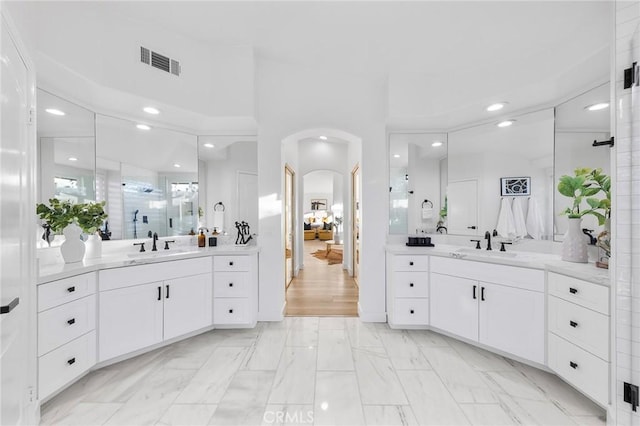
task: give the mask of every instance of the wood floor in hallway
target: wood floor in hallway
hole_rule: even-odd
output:
[[[318,240],[309,240],[304,242],[304,269],[294,278],[289,286],[286,294],[287,302],[286,315],[291,316],[357,316],[358,289],[353,278],[348,275],[347,271],[343,270],[341,264],[329,265],[327,261],[310,256],[314,251],[326,249],[326,242]]]

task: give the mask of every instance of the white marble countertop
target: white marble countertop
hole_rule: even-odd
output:
[[[389,244],[384,247],[388,253],[397,254],[419,254],[444,257],[449,257],[467,260],[544,270],[569,276],[588,281],[599,285],[610,286],[609,270],[596,267],[594,262],[584,263],[575,263],[563,261],[559,255],[512,250],[504,252],[497,250],[488,251],[483,249],[477,250],[473,248],[442,244],[437,244],[433,247],[410,247],[403,244]]]
[[[256,253],[260,252],[260,247],[255,245],[244,246],[226,245],[200,248],[196,247],[186,247],[167,251],[161,250],[156,252],[148,251],[144,253],[130,252],[110,252],[97,259],[86,259],[81,262],[66,264],[61,260],[44,264],[40,262],[37,284],[40,284],[81,274],[106,269],[161,262],[217,255],[232,255]]]

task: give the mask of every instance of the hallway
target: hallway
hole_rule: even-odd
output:
[[[286,292],[287,305],[286,316],[357,316],[358,289],[354,281],[343,268],[341,264],[328,265],[327,261],[321,258],[319,259],[311,255],[318,250],[326,250],[326,242],[318,240],[309,240],[304,242],[304,268],[292,281]]]

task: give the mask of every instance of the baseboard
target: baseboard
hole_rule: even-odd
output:
[[[387,323],[387,316],[386,312],[365,312],[363,311],[360,303],[358,303],[358,314],[361,321],[366,322],[376,322]]]

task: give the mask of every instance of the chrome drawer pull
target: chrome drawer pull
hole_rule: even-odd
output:
[[[578,290],[575,288],[569,288],[569,292],[572,294],[577,294]]]
[[[75,363],[76,361],[75,357],[73,358],[72,358],[67,361],[68,365],[71,365]]]
[[[574,328],[576,328],[578,325],[578,323],[574,321],[569,321],[570,326]]]
[[[569,364],[571,368],[576,369],[577,369],[578,365],[578,364],[572,361],[571,360]]]
[[[70,319],[67,321],[68,325],[73,325],[75,322],[75,318],[71,318],[73,319]]]

